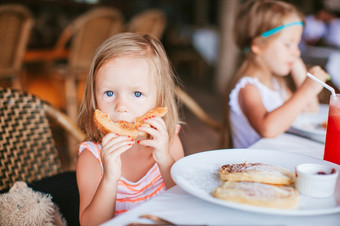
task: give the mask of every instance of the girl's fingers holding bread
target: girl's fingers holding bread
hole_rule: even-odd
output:
[[[116,146],[122,144],[132,144],[136,141],[135,140],[127,136],[119,136],[115,134],[111,133],[110,133],[103,137],[102,144],[105,149],[110,148],[113,146]]]
[[[128,136],[119,136],[118,134],[110,133],[106,135],[105,135],[102,140],[102,145],[104,146],[108,143],[117,143],[121,141],[128,140],[134,140]]]
[[[119,136],[113,133],[109,133],[103,137],[102,141],[102,145],[104,145],[111,140],[111,139],[116,138]]]

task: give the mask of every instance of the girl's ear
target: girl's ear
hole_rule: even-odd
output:
[[[261,41],[259,37],[255,38],[254,38],[251,44],[251,47],[250,47],[252,51],[253,52],[257,55],[261,54],[263,51],[263,45],[264,45]]]

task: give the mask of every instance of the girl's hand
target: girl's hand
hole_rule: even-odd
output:
[[[314,66],[308,70],[313,75],[320,79],[321,81],[325,82],[328,76],[327,72],[323,70],[320,66]],[[308,87],[309,85],[309,89],[314,91],[315,96],[316,95],[322,90],[323,86],[317,82],[309,78],[307,78],[305,82]]]
[[[129,137],[127,136],[121,136],[111,133],[110,133],[105,136],[104,136],[102,141],[101,158],[104,170],[104,174],[103,177],[108,179],[111,180],[118,181],[121,176],[121,159],[120,157],[122,153],[123,153],[132,147],[132,145],[135,141]]]
[[[305,65],[301,58],[300,57],[296,59],[292,67],[291,71],[291,75],[293,80],[296,87],[299,87],[303,82],[306,79],[307,75],[306,77],[307,70]]]
[[[156,162],[160,164],[167,162],[168,162],[170,158],[173,161],[171,154],[170,156],[169,147],[169,139],[165,123],[163,119],[159,117],[152,117],[145,120],[146,123],[150,124],[151,127],[143,126],[139,127],[139,130],[143,131],[150,135],[150,139],[142,140],[138,141],[140,145],[143,145],[148,146],[153,148],[153,157]]]

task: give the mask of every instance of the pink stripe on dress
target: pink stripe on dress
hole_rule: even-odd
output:
[[[118,215],[127,211],[143,203],[152,198],[158,194],[166,190],[164,182],[159,169],[158,165],[155,163],[146,174],[143,178],[136,182],[132,182],[123,177],[121,177],[118,183],[115,214]],[[88,141],[81,143],[79,150],[79,153],[86,149],[90,151],[98,160],[103,172],[103,168],[102,163],[100,156],[101,145]]]

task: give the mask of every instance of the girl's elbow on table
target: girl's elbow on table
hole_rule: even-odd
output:
[[[266,138],[274,138],[281,134],[282,132],[277,130],[277,129],[274,128],[276,127],[269,126],[269,128],[262,128],[262,129],[257,131],[261,137]]]

